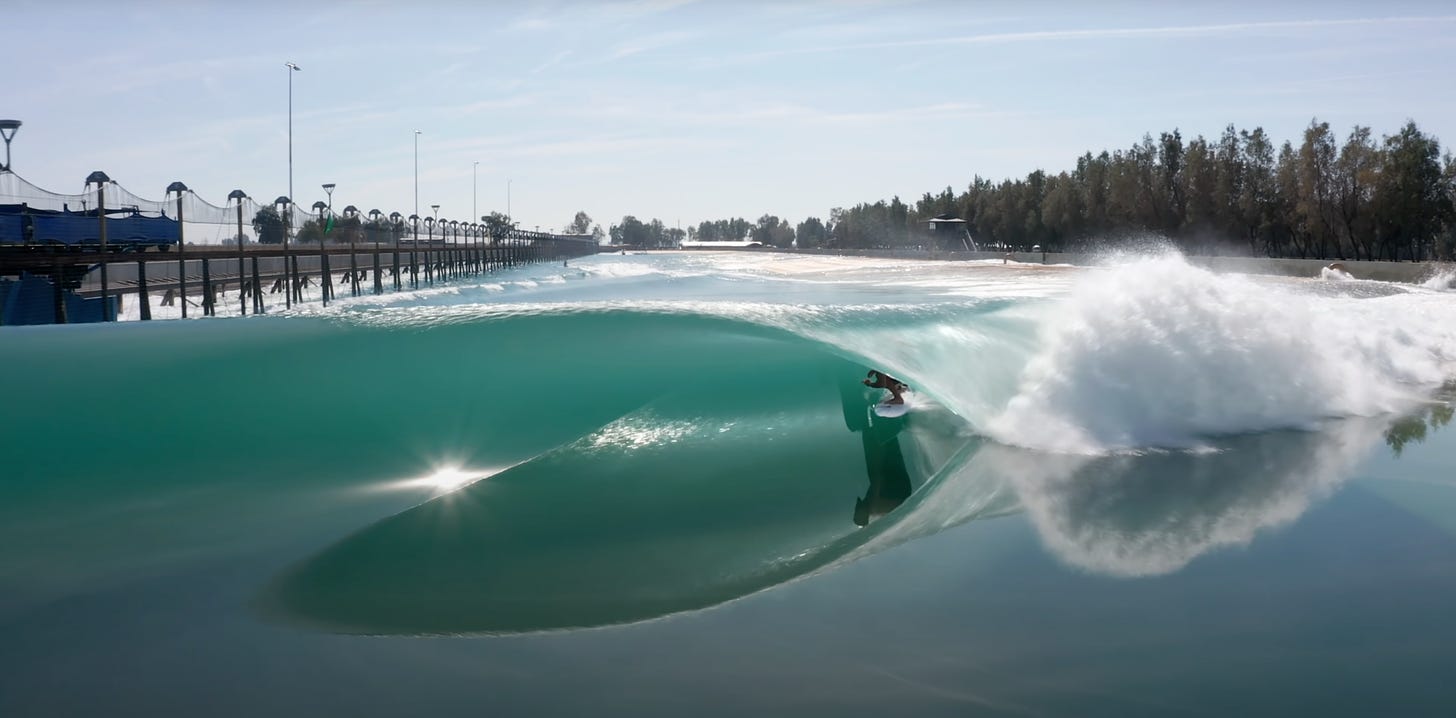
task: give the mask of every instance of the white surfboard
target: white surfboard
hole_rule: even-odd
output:
[[[874,406],[873,410],[876,415],[885,418],[895,418],[903,416],[910,410],[910,405],[906,403],[893,404],[885,402],[880,402]]]

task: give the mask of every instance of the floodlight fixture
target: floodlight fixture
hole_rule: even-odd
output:
[[[11,160],[10,153],[10,144],[17,131],[22,124],[20,120],[4,119],[0,121],[0,137],[3,137],[6,149],[6,154],[5,163],[0,166],[0,171],[10,171]]]

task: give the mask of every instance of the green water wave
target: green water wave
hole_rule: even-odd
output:
[[[582,500],[583,488],[606,492],[588,502],[605,505],[609,497],[648,496],[626,515],[672,544],[673,506],[723,507],[744,532],[779,512],[787,528],[738,544],[739,555],[796,566],[794,556],[855,533],[856,500],[867,495],[865,439],[845,421],[854,411],[865,417],[873,393],[856,387],[849,409],[841,387],[862,377],[866,364],[853,340],[837,345],[830,330],[839,324],[853,337],[883,325],[894,329],[947,319],[936,312],[869,313],[854,323],[853,312],[800,312],[797,325],[780,319],[619,307],[547,309],[500,313],[483,309],[445,321],[384,316],[272,317],[241,321],[38,328],[7,333],[0,354],[8,368],[3,389],[11,402],[0,423],[7,437],[0,487],[0,542],[38,549],[0,554],[0,581],[10,602],[23,602],[269,546],[296,546],[300,556],[394,514],[421,517],[484,492],[491,512],[537,503],[563,512],[548,530],[570,537],[569,505]],[[504,465],[518,467],[448,500],[422,505],[419,491],[359,502],[342,494],[425,475],[443,464],[486,473]],[[936,414],[945,443],[965,442],[959,418]],[[659,455],[654,437],[665,437],[674,451]],[[914,481],[923,483],[935,469],[914,469]],[[534,555],[531,562],[551,566],[550,555]],[[506,489],[528,485],[525,499]]]
[[[857,382],[860,367],[830,359],[805,370],[838,370],[718,399],[718,408],[705,412],[702,393],[688,389],[661,398],[565,446],[360,530],[286,571],[259,600],[268,615],[339,632],[375,634],[502,634],[609,625],[649,619],[720,604],[815,572],[844,557],[896,519],[898,506],[952,463],[953,455],[975,441],[955,430],[954,417],[935,411],[889,420],[873,416]]]

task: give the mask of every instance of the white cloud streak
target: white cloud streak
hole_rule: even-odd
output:
[[[766,51],[741,56],[739,60],[754,60],[788,56],[864,50],[987,44],[1003,44],[1111,39],[1158,39],[1221,36],[1248,32],[1313,30],[1346,27],[1363,27],[1385,25],[1447,23],[1456,22],[1456,16],[1434,16],[1430,17],[1405,17],[1283,21],[1132,28],[1104,28],[994,33],[893,41],[840,44]]]

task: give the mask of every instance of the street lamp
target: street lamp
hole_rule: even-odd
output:
[[[344,230],[348,236],[350,251],[350,273],[349,280],[352,296],[359,296],[360,292],[357,285],[358,275],[355,234],[352,228],[353,222],[360,212],[355,205],[347,205],[342,212],[345,220],[345,226]]]
[[[375,208],[370,210],[368,214],[370,221],[370,235],[372,236],[375,247],[376,253],[379,248],[380,217],[384,214],[379,209]]]
[[[408,219],[411,223],[414,240],[412,242],[410,250],[410,264],[412,289],[418,289],[418,280],[416,260],[416,252],[418,245],[418,238],[419,218],[418,214],[411,214]]]
[[[86,179],[86,187],[96,184],[99,229],[100,269],[102,309],[102,319],[107,323],[115,318],[111,315],[109,296],[107,252],[108,254],[104,193],[104,186],[112,181],[104,172],[98,170],[91,173]],[[55,279],[58,287],[61,283],[62,277],[58,276]]]
[[[311,207],[316,213],[319,232],[318,240],[320,244],[320,271],[321,277],[319,286],[322,305],[327,308],[331,286],[331,273],[328,262],[328,256],[324,248],[324,211],[329,207],[324,201],[316,201]]]
[[[247,284],[245,276],[245,237],[243,231],[243,201],[249,197],[240,189],[236,189],[228,194],[228,200],[237,202],[236,209],[237,230],[236,241],[238,249],[238,273],[240,312],[243,317],[247,315],[247,300],[248,292],[245,288]]]
[[[478,169],[479,161],[473,161],[473,168],[472,202],[472,216],[476,216],[477,209],[478,189]]]
[[[382,294],[382,286],[381,267],[379,251],[379,234],[381,227],[380,218],[383,213],[378,208],[370,210],[368,214],[370,219],[369,230],[369,235],[372,239],[374,246],[374,293],[378,295]]]
[[[292,297],[294,286],[293,271],[290,265],[289,244],[289,238],[291,223],[291,200],[286,196],[280,196],[274,200],[274,204],[281,207],[278,211],[283,224],[284,273],[285,291],[285,309],[291,308]]]
[[[418,216],[419,210],[418,193],[418,138],[423,133],[419,130],[414,130],[414,214]],[[417,240],[417,231],[416,233],[416,242]]]
[[[399,212],[392,212],[389,216],[392,231],[393,243],[393,274],[395,289],[398,292],[401,288],[401,282],[399,274],[399,239],[402,232],[402,227],[403,219]]]
[[[471,256],[469,264],[477,273],[479,269],[479,224],[475,222],[470,222],[465,225],[467,228],[468,243],[471,249]]]
[[[187,319],[185,248],[185,235],[183,209],[183,200],[185,193],[189,191],[186,185],[178,180],[169,184],[165,191],[169,195],[175,193],[177,202],[177,219],[179,232],[178,243],[178,275],[181,315],[182,319]],[[210,305],[209,297],[204,297],[204,315]]]
[[[0,171],[9,172],[11,163],[10,148],[11,142],[17,131],[22,124],[19,120],[8,119],[4,120],[0,120],[0,137],[3,137],[6,149],[6,156],[5,163],[0,166]]]
[[[301,67],[290,61],[285,63],[285,67],[288,68],[288,147],[289,179],[288,195],[290,198],[293,194],[293,164],[292,141],[292,76],[294,72],[301,71]]]
[[[430,237],[430,241],[427,245],[426,250],[426,263],[430,262],[430,249],[429,244],[432,244],[433,237],[431,232]],[[436,204],[431,206],[434,215],[434,219],[438,222],[438,213],[440,205]],[[431,272],[427,272],[427,278],[433,282],[433,275]],[[443,225],[441,225],[442,231],[442,239],[443,237]]]
[[[423,218],[427,231],[427,241],[424,252],[424,259],[426,279],[433,286],[433,268],[431,264],[431,254],[430,249],[433,242],[433,231],[435,223],[435,218],[427,216]]]
[[[320,229],[320,242],[322,245],[322,229],[324,218],[324,213],[327,208],[327,204],[323,201],[316,201],[310,208],[316,213],[316,220],[318,221]]]
[[[323,183],[322,187],[326,193],[328,200],[327,209],[330,220],[333,216],[331,207],[332,197],[332,193],[336,186],[334,183]],[[320,242],[322,246],[323,243],[323,236],[321,234]]]

